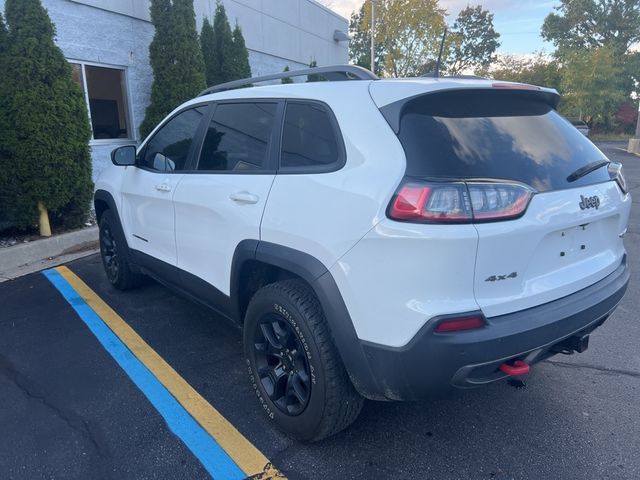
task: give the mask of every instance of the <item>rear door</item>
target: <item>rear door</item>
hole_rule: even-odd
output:
[[[224,295],[229,295],[231,264],[236,247],[244,239],[260,240],[260,224],[268,195],[275,176],[275,154],[278,148],[282,103],[274,100],[261,100],[220,102],[216,105],[198,156],[196,170],[186,175],[177,187],[173,200],[175,209],[177,253],[177,263],[186,287],[199,297],[207,295],[210,300],[215,301],[206,290],[207,286],[194,280],[194,276],[212,286]]]
[[[466,181],[479,238],[475,270],[474,288],[476,300],[488,317],[521,310],[565,296],[593,284],[615,270],[624,255],[622,237],[628,220],[630,200],[610,174],[605,155],[546,103],[530,92],[493,90],[470,90],[430,94],[408,103],[401,118],[399,136],[407,155],[407,175],[438,180],[450,179]],[[502,200],[498,194],[490,195],[474,194],[473,183],[513,183],[529,185],[535,192],[521,218],[502,221],[491,220],[483,221],[479,212],[495,210]]]

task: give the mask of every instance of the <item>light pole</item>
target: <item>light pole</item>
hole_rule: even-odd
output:
[[[370,63],[371,71],[375,73],[375,0],[371,0],[371,16],[372,14],[371,21],[371,51],[370,53],[371,57]]]
[[[627,151],[630,153],[640,154],[640,98],[638,98],[639,102],[639,107],[637,124],[636,129],[635,136],[629,140],[628,149]]]

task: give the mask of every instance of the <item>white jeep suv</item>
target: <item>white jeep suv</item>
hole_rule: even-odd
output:
[[[261,408],[275,424],[296,438],[313,441],[337,433],[356,419],[364,399],[411,401],[450,387],[472,387],[527,373],[530,366],[557,353],[581,352],[587,347],[589,334],[606,320],[625,293],[629,275],[623,243],[631,202],[621,170],[555,110],[558,92],[546,88],[474,78],[419,78],[383,80],[360,68],[345,65],[274,75],[214,87],[177,108],[137,147],[119,147],[96,184],[95,209],[99,220],[102,258],[109,281],[120,290],[134,286],[143,273],[212,308],[243,327],[246,369]],[[331,81],[231,89],[242,85],[312,73],[322,74]]]

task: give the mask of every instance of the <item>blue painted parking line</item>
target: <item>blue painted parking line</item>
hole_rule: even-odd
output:
[[[248,477],[227,453],[194,419],[165,387],[113,332],[57,270],[48,270],[43,272],[48,279],[58,290],[98,340],[147,398],[165,420],[171,431],[181,439],[212,477],[216,479],[239,480]]]

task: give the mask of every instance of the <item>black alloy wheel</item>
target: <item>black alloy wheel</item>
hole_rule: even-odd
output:
[[[106,224],[102,226],[100,238],[100,242],[101,252],[105,269],[110,280],[113,281],[118,278],[119,266],[118,246],[110,226]]]
[[[301,414],[308,405],[311,395],[311,382],[310,367],[301,340],[289,322],[281,316],[275,313],[268,313],[259,320],[254,333],[254,353],[255,363],[259,379],[268,397],[279,410],[289,416],[296,416]]]

